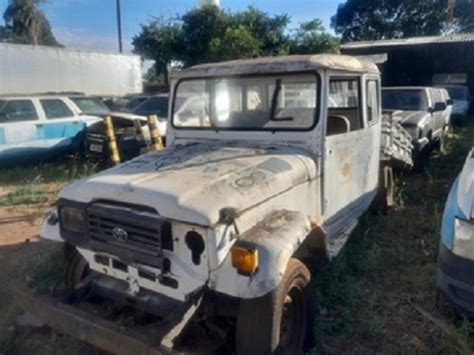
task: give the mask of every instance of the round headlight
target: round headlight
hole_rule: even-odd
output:
[[[86,220],[84,211],[80,209],[69,207],[63,207],[60,211],[60,217],[61,225],[63,229],[68,231],[80,233],[85,233],[87,230]]]

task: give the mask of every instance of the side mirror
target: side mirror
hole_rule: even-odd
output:
[[[447,105],[453,105],[454,103],[453,99],[449,99],[447,102]]]

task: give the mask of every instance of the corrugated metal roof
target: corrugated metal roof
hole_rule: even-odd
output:
[[[414,37],[410,38],[395,39],[368,41],[354,42],[341,45],[341,49],[350,49],[363,48],[376,47],[399,46],[417,45],[424,44],[433,44],[465,42],[474,42],[474,33],[469,33],[465,34],[461,34],[440,36]]]

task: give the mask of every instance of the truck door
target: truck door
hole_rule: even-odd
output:
[[[0,109],[0,152],[4,155],[13,155],[19,153],[21,153],[20,150],[25,150],[34,147],[37,142],[38,138],[35,125],[39,122],[39,115],[31,99],[12,99],[6,101]]]
[[[46,120],[37,124],[38,135],[43,139],[48,147],[61,148],[66,148],[71,147],[78,134],[84,129],[85,124],[78,115],[77,117],[61,98],[45,98],[39,100],[45,116]]]
[[[378,182],[378,178],[380,151],[380,88],[378,76],[364,78],[360,76],[331,76],[329,81],[328,108],[325,139],[323,183],[324,209],[323,213],[326,227],[330,231],[339,232],[346,226],[350,220],[358,217],[367,209],[375,194]],[[366,91],[368,98],[364,98]]]

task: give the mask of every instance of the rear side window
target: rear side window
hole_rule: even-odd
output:
[[[362,117],[362,110],[360,100],[360,78],[331,78],[329,85],[328,120],[327,134],[330,135],[350,132],[358,130],[363,128]]]
[[[37,120],[38,116],[35,108],[31,100],[11,100],[6,102],[0,110],[0,122],[11,122],[22,121]]]
[[[50,119],[67,118],[74,116],[73,112],[69,109],[63,101],[58,99],[41,99],[40,102],[42,106],[46,116],[46,118]]]
[[[379,101],[379,97],[378,82],[375,80],[368,80],[367,83],[367,108],[366,106],[367,118],[368,124],[371,125],[378,122],[379,116],[379,108],[380,106]]]

